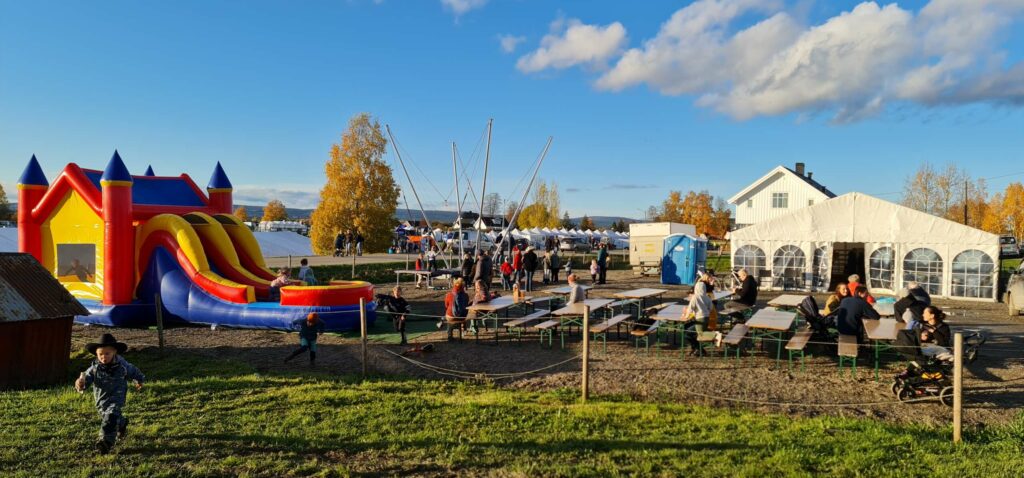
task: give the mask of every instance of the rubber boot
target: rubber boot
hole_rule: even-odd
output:
[[[315,366],[316,354],[316,352],[310,351],[310,366]]]

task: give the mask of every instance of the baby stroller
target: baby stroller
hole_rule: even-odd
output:
[[[797,308],[797,312],[805,321],[808,329],[812,331],[811,342],[836,342],[837,336],[831,329],[835,329],[835,321],[833,316],[822,316],[819,312],[818,306],[813,296],[806,296]]]
[[[954,365],[954,355],[950,352],[944,352],[929,357],[921,355],[923,365],[916,360],[910,361],[907,368],[902,372],[894,377],[894,381],[891,387],[893,393],[902,402],[929,396],[938,397],[939,402],[947,406],[952,406],[953,402],[952,378]],[[964,363],[973,363],[977,358],[979,349],[987,339],[985,331],[978,329],[964,330]]]

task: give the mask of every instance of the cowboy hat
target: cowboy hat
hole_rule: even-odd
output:
[[[112,334],[106,333],[101,336],[99,343],[88,343],[86,346],[86,350],[91,354],[95,354],[97,348],[111,346],[115,348],[119,354],[126,352],[128,348],[127,344],[123,343],[117,341]]]

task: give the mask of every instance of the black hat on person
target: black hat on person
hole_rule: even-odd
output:
[[[85,348],[91,354],[95,354],[97,348],[109,346],[114,347],[118,353],[122,353],[126,352],[128,348],[127,344],[123,343],[117,341],[112,334],[106,333],[101,336],[99,343],[88,343]]]

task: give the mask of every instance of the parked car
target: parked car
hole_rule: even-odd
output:
[[[1015,237],[1011,235],[1004,235],[1000,237],[1000,258],[1017,258],[1021,256],[1021,252],[1019,246]]]
[[[1005,294],[1004,295],[1004,303],[1007,305],[1009,317],[1017,317],[1024,308],[1024,261],[1018,268],[1013,272],[1008,280]]]
[[[460,239],[463,250],[473,253],[477,244],[477,231],[463,231],[458,232],[450,233],[446,241],[448,247],[455,251],[460,251]],[[481,249],[487,251],[491,251],[495,248],[495,244],[485,235],[480,235],[479,242]]]
[[[581,238],[576,238],[567,237],[559,239],[559,251],[565,251],[580,252],[584,253],[591,252],[592,248],[589,242]]]

